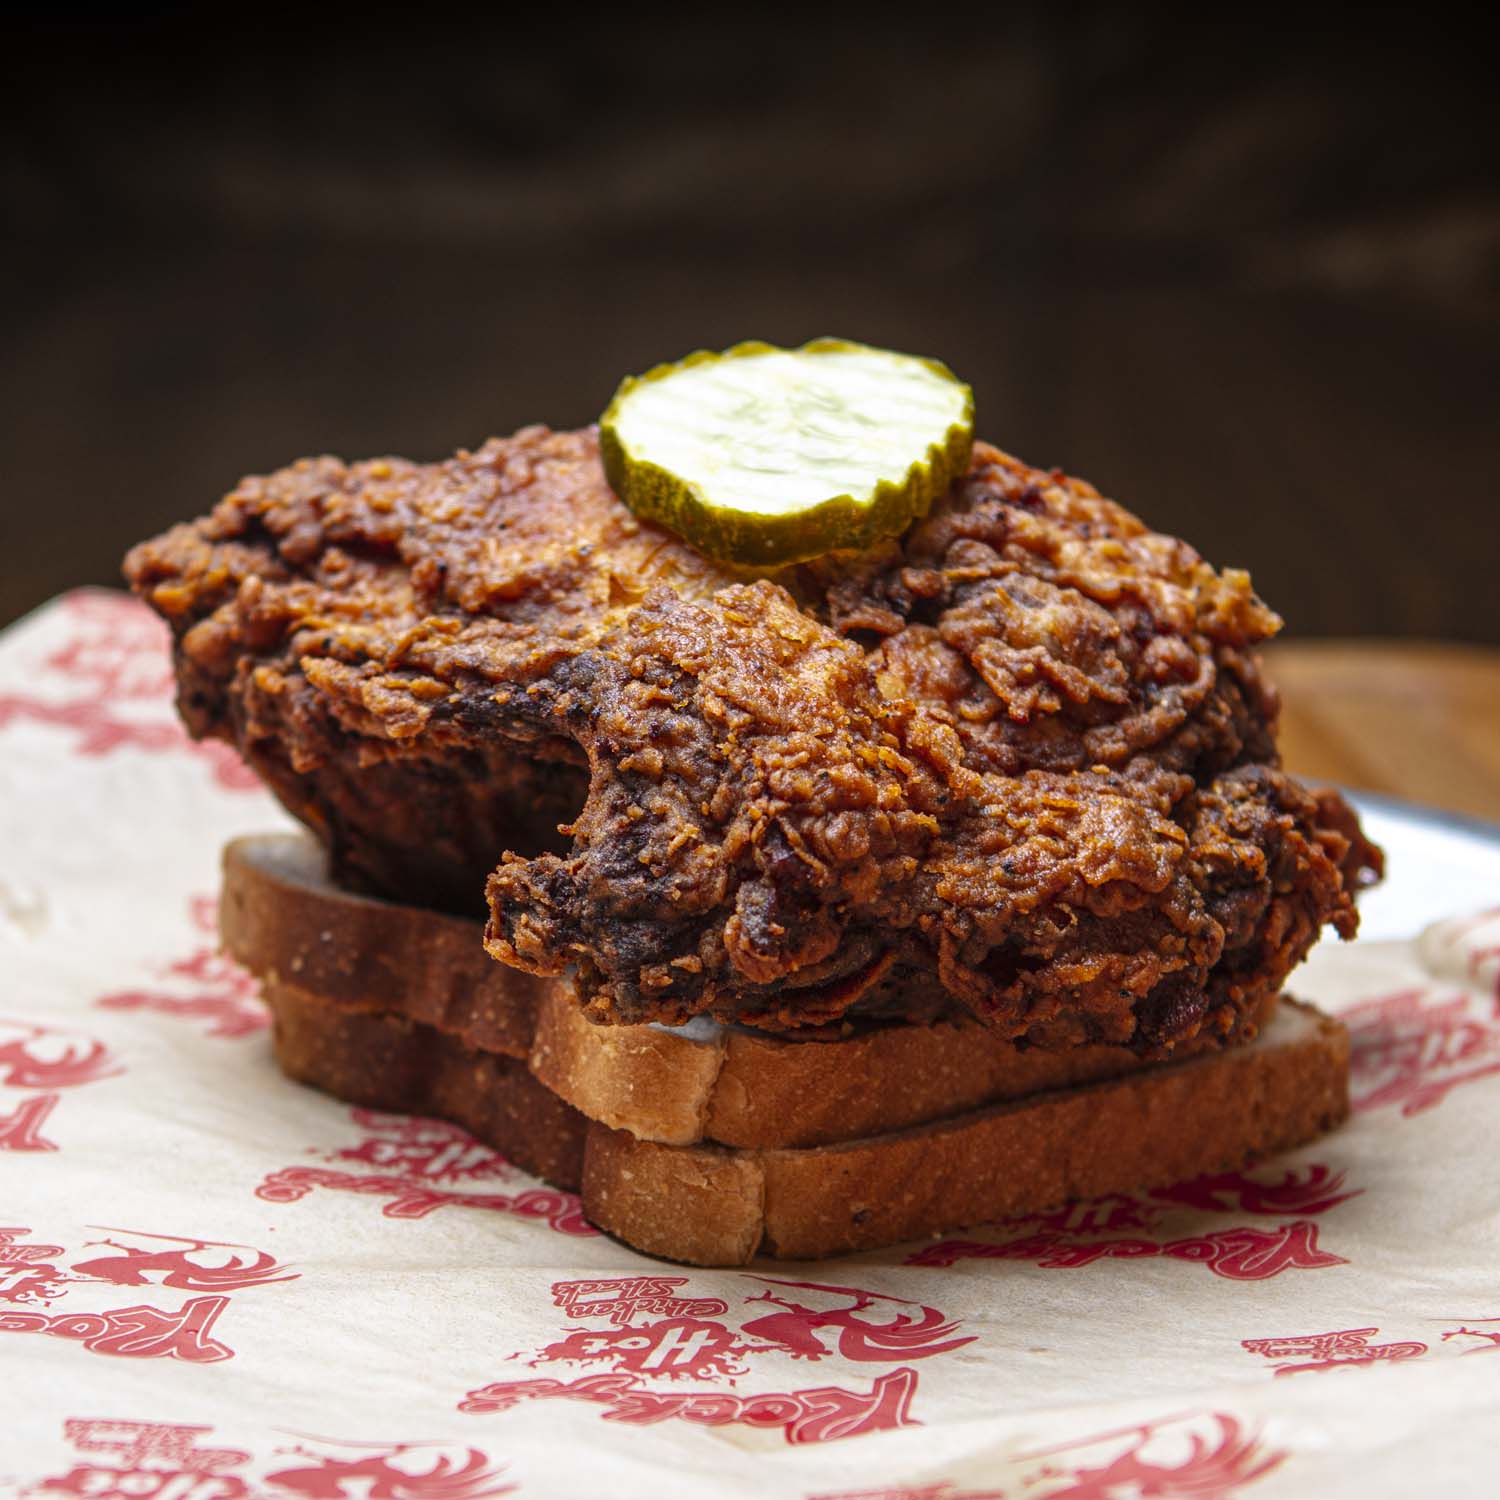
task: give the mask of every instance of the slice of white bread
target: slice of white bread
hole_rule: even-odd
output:
[[[591,1124],[584,1151],[582,1197],[587,1217],[640,1251],[697,1264],[737,1265],[759,1255],[801,1260],[872,1248],[984,1221],[1038,1211],[1077,1198],[1128,1192],[1241,1166],[1248,1160],[1298,1145],[1332,1128],[1347,1115],[1348,1036],[1345,1027],[1308,1006],[1286,1000],[1256,1039],[1242,1047],[1159,1065],[1129,1076],[1001,1103],[934,1124],[808,1149],[740,1150],[710,1146],[666,1146]]]
[[[662,1258],[703,1265],[740,1266],[756,1256],[810,1259],[882,1246],[1059,1205],[1071,1198],[1130,1192],[1229,1168],[1307,1141],[1338,1123],[1347,1113],[1348,1036],[1342,1025],[1297,1002],[1286,1001],[1253,1043],[1154,1067],[1130,1076],[1008,1101],[937,1123],[831,1145],[797,1149],[741,1149],[712,1145],[664,1146],[587,1119],[540,1085],[519,1060],[478,1050],[408,1017],[342,1006],[298,986],[267,980],[263,992],[274,1014],[276,1058],[289,1076],[365,1106],[433,1114],[453,1121],[525,1168],[581,1195],[585,1216],[635,1249]]]
[[[976,1022],[866,1025],[834,1040],[797,1040],[700,1022],[685,1028],[595,1026],[584,1017],[566,980],[544,980],[504,967],[485,954],[478,923],[348,894],[329,882],[319,845],[303,835],[265,835],[235,840],[225,849],[221,931],[226,951],[270,983],[293,985],[341,1007],[404,1017],[437,1028],[472,1048],[528,1059],[532,1071],[551,1091],[592,1119],[647,1140],[676,1145],[710,1142],[745,1148],[797,1148],[874,1135],[947,1118],[996,1102],[1135,1073],[1151,1066],[1123,1047],[1089,1046],[1058,1052],[1022,1051]]]
[[[268,834],[237,838],[224,847],[218,921],[223,950],[264,981],[288,983],[341,1008],[395,1014],[436,1027],[474,1048],[520,1058],[529,1052],[538,1002],[557,983],[501,966],[483,950],[480,923],[349,893],[329,881],[323,849],[307,834]]]
[[[269,978],[262,980],[262,995],[273,1017],[273,1048],[278,1065],[288,1077],[365,1108],[440,1117],[459,1125],[524,1170],[570,1192],[579,1190],[588,1121],[536,1080],[521,1057],[470,1048],[452,1035],[404,1016],[342,1006],[300,986]]]
[[[1123,1047],[1084,1046],[1057,1052],[1022,1051],[976,1022],[870,1025],[831,1041],[800,1040],[710,1024],[670,1029],[652,1026],[604,1027],[592,1024],[568,994],[553,992],[540,1002],[530,1058],[535,1076],[591,1118],[643,1138],[677,1146],[701,1141],[755,1148],[814,1146],[940,1120],[987,1104],[1139,1072],[1153,1066]],[[1274,999],[1263,1009],[1262,1025],[1274,1010]]]

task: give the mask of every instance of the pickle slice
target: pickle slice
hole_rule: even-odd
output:
[[[749,567],[774,568],[840,549],[865,547],[921,518],[967,465],[974,435],[972,391],[938,361],[822,337],[794,350],[748,341],[719,354],[704,350],[623,381],[599,423],[605,475],[630,509],[673,530],[715,559]]]

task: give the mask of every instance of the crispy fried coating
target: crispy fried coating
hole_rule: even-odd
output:
[[[284,804],[325,842],[342,882],[399,900],[474,914],[483,912],[485,880],[503,851],[568,847],[558,830],[582,805],[589,778],[581,746],[546,726],[497,711],[494,684],[526,680],[587,643],[659,581],[689,594],[710,592],[724,577],[687,544],[631,515],[607,488],[592,435],[529,430],[434,466],[392,458],[347,465],[331,458],[304,459],[270,476],[247,478],[206,517],[134,548],[125,561],[126,578],[174,629],[179,711],[192,734],[231,741]]]
[[[437,466],[316,460],[241,485],[207,518],[134,550],[129,580],[175,627],[182,712],[193,732],[231,738],[293,811],[326,838],[342,876],[407,900],[463,906],[488,879],[490,951],[537,973],[576,966],[587,1013],[601,1022],[681,1021],[702,1012],[778,1030],[825,1026],[865,1012],[926,1017],[962,1005],[1008,1035],[1045,1047],[1104,1040],[1162,1052],[1185,1038],[1236,1040],[1327,922],[1353,933],[1352,889],[1379,867],[1343,802],[1307,792],[1276,767],[1274,698],[1253,651],[1280,624],[1238,572],[1217,573],[1183,542],[1157,534],[1082,482],[1032,469],[985,445],[935,513],[897,540],[763,579],[737,578],[621,506],[604,482],[593,434],[528,430]]]

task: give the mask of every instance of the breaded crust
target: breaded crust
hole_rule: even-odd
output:
[[[985,445],[934,515],[885,545],[752,582],[734,578],[623,508],[604,484],[593,434],[529,430],[438,465],[318,460],[241,484],[210,516],[133,551],[129,580],[174,626],[183,714],[195,733],[228,737],[332,850],[340,876],[421,903],[467,909],[488,866],[491,953],[540,975],[576,966],[588,1016],[605,1023],[682,1022],[699,1013],[779,1031],[818,1028],[910,996],[923,1018],[962,1009],[1005,1036],[1050,1049],[1097,1042],[1161,1056],[1183,1042],[1237,1042],[1327,921],[1353,932],[1352,888],[1379,863],[1346,810],[1303,789],[1276,766],[1275,701],[1252,649],[1278,626],[1241,572],[1217,573],[1183,542],[1157,534],[1082,482],[1031,468]],[[572,816],[548,850],[545,824]]]

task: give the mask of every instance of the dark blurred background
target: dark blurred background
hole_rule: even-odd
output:
[[[696,347],[833,332],[944,358],[977,388],[981,433],[1032,461],[1078,472],[1223,564],[1244,564],[1298,635],[1413,634],[1498,642],[1496,476],[1500,469],[1500,216],[1494,67],[1481,33],[1431,6],[1320,12],[1021,4],[972,22],[944,6],[670,14],[620,0],[604,14],[535,5],[528,16],[435,8],[35,7],[7,10],[0,74],[3,299],[0,303],[0,624],[69,584],[112,581],[129,542],[207,507],[240,476],[315,451],[436,457],[531,421],[580,425],[599,413],[619,376]]]

